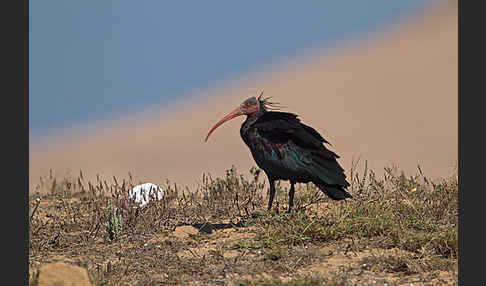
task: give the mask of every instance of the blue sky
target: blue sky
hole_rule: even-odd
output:
[[[179,96],[189,93],[197,88],[212,85],[251,70],[298,55],[311,47],[323,47],[345,38],[368,32],[387,24],[401,14],[421,8],[424,1],[415,0],[331,1],[162,1],[90,0],[76,1],[54,0],[42,1],[30,1],[29,40],[29,122],[31,135],[68,126],[73,123],[102,118],[111,114],[122,113],[161,101],[172,102]]]

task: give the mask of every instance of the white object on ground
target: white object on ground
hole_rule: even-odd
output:
[[[163,189],[158,186],[154,184],[150,183],[146,183],[144,184],[138,185],[133,188],[129,191],[129,200],[132,201],[132,200],[141,207],[142,207],[148,204],[150,200],[156,198],[156,200],[161,200],[163,196]]]

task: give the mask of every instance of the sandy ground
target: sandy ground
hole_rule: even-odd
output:
[[[196,92],[191,99],[172,106],[151,106],[144,115],[115,118],[102,122],[75,127],[63,133],[53,134],[41,140],[30,139],[29,183],[31,192],[39,182],[39,177],[48,175],[51,168],[56,175],[77,174],[81,168],[86,178],[95,178],[96,174],[111,180],[113,176],[127,178],[129,170],[136,180],[162,183],[167,179],[193,187],[204,171],[220,176],[232,165],[245,172],[255,164],[249,151],[239,136],[239,129],[244,117],[232,120],[216,130],[208,142],[204,144],[204,137],[212,125],[248,97],[257,95],[261,89],[275,100],[287,107],[283,110],[298,113],[303,122],[315,128],[333,145],[332,149],[342,156],[340,161],[347,171],[359,156],[380,175],[384,166],[395,164],[410,174],[416,173],[418,163],[429,177],[445,176],[451,174],[458,155],[457,95],[458,91],[458,20],[457,1],[449,1],[402,21],[372,35],[351,41],[326,52],[315,51],[285,63],[242,76],[229,83]]]

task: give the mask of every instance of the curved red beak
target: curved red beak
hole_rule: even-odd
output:
[[[239,109],[241,108],[237,108],[225,116],[213,126],[207,135],[205,139],[205,141],[206,143],[209,137],[216,128],[223,124],[223,123],[232,119],[239,116],[240,116],[245,114]]]

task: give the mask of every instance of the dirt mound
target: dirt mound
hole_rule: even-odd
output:
[[[64,286],[62,285],[71,286],[90,286],[92,285],[89,279],[86,269],[80,267],[67,264],[59,262],[47,264],[41,267],[39,271],[39,275],[37,279],[37,283],[34,285],[41,286]]]

